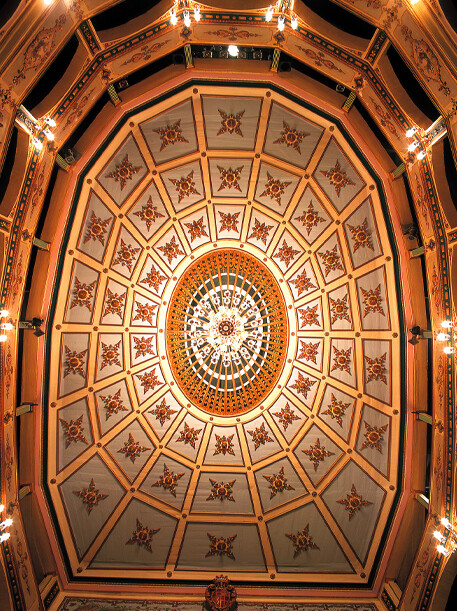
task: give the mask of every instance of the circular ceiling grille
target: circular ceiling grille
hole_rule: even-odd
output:
[[[271,390],[280,376],[287,348],[288,327],[285,303],[276,280],[266,266],[250,254],[239,252],[233,249],[226,249],[200,257],[183,274],[172,296],[167,321],[167,349],[174,376],[183,393],[195,404],[206,411],[223,415],[244,413],[259,404]]]

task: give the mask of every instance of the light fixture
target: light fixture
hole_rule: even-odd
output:
[[[298,19],[296,15],[294,14],[291,18],[291,27],[294,31],[295,30],[298,28]]]
[[[446,548],[442,545],[441,544],[436,547],[438,548],[436,548],[439,553],[444,555],[447,556],[450,554],[450,551],[446,550]]]
[[[176,12],[174,8],[173,7],[170,11],[170,21],[172,25],[176,25],[178,20],[177,17]]]
[[[44,4],[47,6],[50,6],[48,5],[52,4],[53,0],[44,0]]]
[[[0,504],[0,513],[2,513],[4,511],[5,507],[3,504]]]
[[[269,22],[272,20],[273,14],[274,9],[272,5],[270,5],[267,10],[265,18],[265,21]]]
[[[441,523],[448,532],[446,536],[436,529],[432,535],[439,541],[439,545],[437,545],[437,549],[438,553],[448,556],[457,550],[457,532],[447,518],[443,517],[440,521]]]
[[[228,48],[228,52],[231,57],[238,57],[239,50],[237,46],[235,45],[229,45]]]
[[[49,141],[54,141],[55,137],[53,133],[48,129],[46,129],[45,131],[44,129],[44,133]]]
[[[445,320],[446,321],[442,321],[441,326],[444,328],[452,328],[453,326],[453,321]],[[0,314],[1,316],[1,312]]]
[[[2,342],[2,343],[6,341],[7,340],[7,336],[3,334],[1,335],[0,336],[0,342]]]
[[[1,323],[0,325],[0,329],[2,330],[6,330],[6,331],[14,329],[13,328],[13,324],[11,323]]]
[[[45,120],[45,123],[50,127],[55,127],[56,125],[56,124],[55,120],[49,117],[48,116]]]
[[[0,542],[3,542],[10,538],[10,533],[5,533],[0,536]]]
[[[9,518],[0,523],[0,527],[2,530],[12,525],[13,521],[11,518]]]
[[[406,149],[410,152],[412,152],[419,146],[420,142],[417,140],[408,145],[408,149]]]
[[[9,315],[9,311],[7,310],[0,310],[0,317],[3,318],[7,317]],[[444,326],[444,325],[445,324],[441,325]],[[0,511],[2,511],[1,508]]]
[[[451,527],[451,523],[450,522],[447,518],[443,517],[442,517],[440,522],[448,531]]]
[[[424,159],[426,156],[426,152],[423,150],[421,150],[417,155],[417,159],[420,160]]]
[[[406,137],[408,138],[412,138],[417,131],[419,129],[415,126],[414,126],[410,128],[406,131]]]
[[[34,138],[33,141],[35,148],[39,151],[41,151],[43,147],[43,143],[37,138]]]
[[[452,337],[448,334],[440,332],[436,336],[436,340],[442,342],[449,341],[451,338]]]
[[[185,26],[188,28],[191,26],[191,21],[190,14],[188,10],[185,10],[183,13],[183,17]]]
[[[278,17],[278,21],[277,26],[279,31],[283,31],[285,27],[285,19],[284,15],[279,15]]]
[[[194,13],[193,11],[195,21],[198,22],[199,22],[201,18],[201,14],[199,5],[195,5],[194,8]]]
[[[412,6],[413,5],[414,5],[420,1],[418,0],[410,0]]]
[[[445,541],[445,537],[439,531],[435,530],[433,534],[434,538],[435,538],[442,543]]]
[[[443,350],[444,353],[448,355],[453,354],[455,352],[455,348],[450,346],[446,346]]]

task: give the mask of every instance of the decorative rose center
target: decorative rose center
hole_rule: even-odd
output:
[[[93,224],[91,228],[91,233],[94,235],[98,235],[102,233],[102,229],[101,225],[96,223],[97,224]]]
[[[74,436],[78,435],[79,431],[79,429],[77,425],[71,425],[69,428],[69,436]]]
[[[80,362],[78,358],[76,357],[71,357],[68,362],[70,367],[73,368],[75,368],[79,366]]]
[[[79,288],[77,295],[79,300],[84,300],[87,298],[88,294],[86,289],[81,288],[80,290]]]
[[[364,230],[359,230],[356,234],[356,238],[355,238],[357,242],[365,242],[367,239],[367,232]]]
[[[225,552],[228,548],[228,547],[225,541],[218,541],[216,545],[217,550],[221,552]]]
[[[86,495],[87,502],[90,504],[94,503],[96,500],[96,496],[94,492],[87,492]]]
[[[347,357],[342,355],[337,358],[337,360],[338,364],[343,365],[345,365],[347,362]]]
[[[235,129],[237,125],[237,122],[235,118],[227,118],[226,121],[226,125],[228,129]]]
[[[138,534],[138,539],[141,541],[147,541],[148,539],[148,535],[146,531],[145,530],[141,530]]]
[[[344,306],[340,304],[339,304],[335,306],[335,311],[339,314],[344,312]]]
[[[381,365],[379,364],[373,364],[371,367],[371,373],[376,376],[381,375],[383,371],[383,369]]]
[[[122,254],[122,258],[125,260],[130,260],[132,256],[132,253],[128,250],[124,250]]]
[[[117,401],[113,399],[114,400],[109,401],[108,405],[110,409],[114,409],[117,408],[118,404],[118,402]]]
[[[354,497],[350,499],[349,504],[351,508],[356,509],[360,506],[360,499]]]
[[[171,141],[176,139],[176,131],[171,129],[171,130],[168,131],[166,135],[167,137],[167,139]]]
[[[375,443],[379,441],[380,437],[378,433],[376,432],[370,432],[368,436],[371,442]]]
[[[332,181],[334,184],[338,184],[342,182],[344,179],[344,177],[342,173],[340,172],[334,172],[332,176]]]
[[[229,336],[233,334],[235,329],[234,323],[230,320],[222,320],[219,324],[218,329],[219,333],[224,336]]]
[[[227,491],[224,486],[220,486],[217,490],[217,496],[221,497],[225,497],[227,495]]]
[[[296,134],[292,132],[288,132],[286,136],[286,142],[288,142],[290,144],[295,143],[296,139],[297,139]]]
[[[127,176],[128,176],[129,172],[128,168],[124,167],[120,167],[122,168],[119,168],[119,174],[124,177]]]
[[[173,477],[169,475],[165,477],[163,481],[164,481],[164,484],[168,486],[172,484],[173,482]]]
[[[334,415],[336,416],[340,415],[342,410],[341,409],[339,406],[334,406],[332,410]]]
[[[376,306],[378,302],[378,301],[377,297],[373,296],[370,296],[367,300],[368,305],[372,306]]]
[[[227,173],[225,176],[226,181],[230,183],[235,181],[235,175],[232,173]]]
[[[271,192],[274,193],[278,193],[278,192],[280,189],[278,185],[274,184],[271,187]]]

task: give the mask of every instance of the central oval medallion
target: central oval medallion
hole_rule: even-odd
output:
[[[166,331],[167,354],[176,383],[189,400],[207,412],[222,415],[243,414],[261,403],[273,389],[281,375],[288,344],[288,320],[285,302],[277,281],[269,269],[253,255],[232,248],[206,254],[191,264],[183,273],[172,295],[167,316]]]

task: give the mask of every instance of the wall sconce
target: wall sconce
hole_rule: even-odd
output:
[[[0,524],[0,533],[1,531],[0,539],[0,543],[5,541],[10,538],[10,534],[9,532],[5,532],[5,530],[11,526],[13,521],[11,518],[7,518],[9,519],[3,520]],[[1,504],[0,507],[0,514],[3,514],[3,512],[5,508],[3,504]]]
[[[42,336],[46,333],[40,328],[44,321],[41,319],[35,317],[30,321],[19,321],[18,326],[19,329],[31,330],[32,329],[34,330],[34,334],[37,338]]]
[[[440,531],[436,530],[434,531],[433,536],[440,542],[437,546],[437,552],[445,556],[448,556],[455,552],[457,548],[457,532],[447,518],[442,517],[440,521],[445,530],[449,531],[447,536],[443,535]]]

